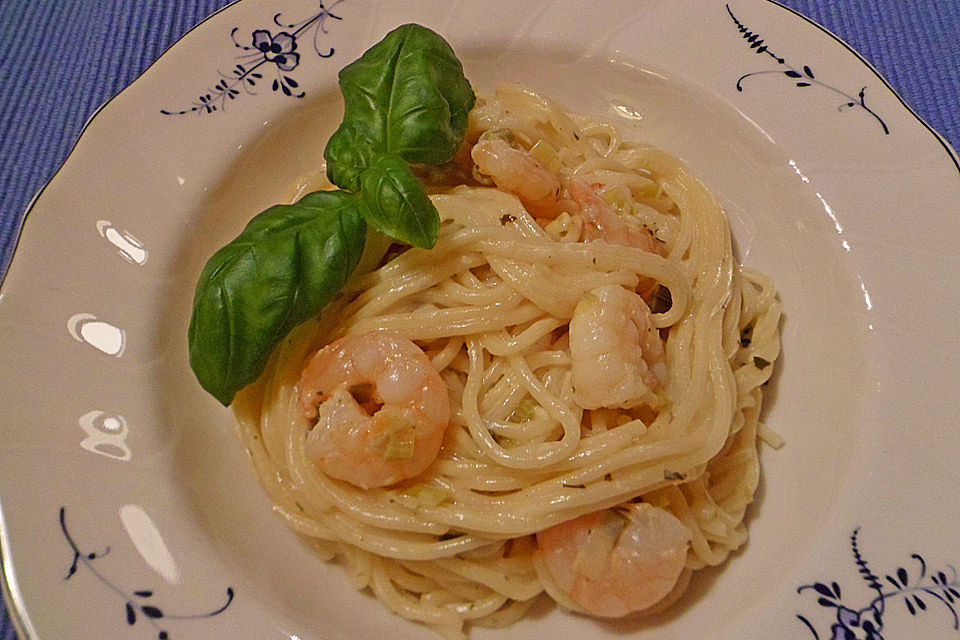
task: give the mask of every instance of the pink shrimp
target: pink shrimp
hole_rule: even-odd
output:
[[[479,172],[490,177],[498,188],[512,193],[518,197],[528,211],[536,217],[551,219],[557,216],[563,209],[559,200],[561,185],[558,177],[529,155],[525,150],[516,148],[493,130],[485,133],[471,150],[471,156]]]
[[[660,253],[653,231],[637,223],[632,219],[619,215],[611,204],[601,198],[593,188],[581,180],[574,178],[567,183],[567,190],[570,196],[580,207],[586,222],[584,234],[586,240],[603,239],[609,243],[637,248],[654,253]]]
[[[653,393],[667,385],[667,374],[664,347],[658,331],[652,324],[650,309],[639,295],[615,284],[607,284],[592,291],[579,300],[569,324],[569,336],[572,380],[575,400],[582,408],[593,409],[603,407],[630,408],[648,401]]]
[[[629,503],[617,508],[589,513],[537,533],[537,566],[539,572],[548,571],[547,581],[554,584],[577,605],[593,615],[604,617],[618,617],[653,606],[672,591],[683,571],[692,534],[687,527],[669,512],[645,503]]]
[[[300,408],[308,420],[315,423],[307,438],[307,453],[327,475],[364,488],[386,486],[419,475],[437,458],[451,413],[446,385],[422,350],[410,340],[385,332],[347,335],[321,349],[308,360],[298,383]]]
[[[568,181],[567,190],[569,195],[579,206],[585,219],[584,232],[584,240],[593,240],[602,239],[609,243],[636,248],[652,253],[659,253],[659,247],[652,231],[648,228],[642,226],[632,219],[618,214],[611,204],[602,199],[593,188],[581,180],[575,178]],[[641,278],[637,288],[638,293],[646,300],[650,300],[651,296],[657,291],[658,284],[653,278]]]

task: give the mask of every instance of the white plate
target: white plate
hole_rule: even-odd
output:
[[[680,604],[655,622],[603,624],[547,609],[503,632],[476,631],[475,638],[603,638],[625,633],[645,638],[840,638],[837,604],[854,611],[882,610],[882,635],[888,639],[958,638],[955,596],[940,581],[957,582],[950,564],[959,562],[960,408],[957,380],[960,165],[948,146],[907,108],[870,66],[828,32],[769,0],[604,2],[339,2],[324,11],[315,0],[243,0],[199,25],[91,120],[66,164],[35,200],[0,295],[0,494],[6,597],[25,640],[67,638],[304,638],[432,637],[431,631],[396,620],[369,596],[353,591],[339,567],[325,565],[275,517],[242,456],[228,413],[199,388],[187,365],[186,330],[194,283],[204,260],[302,175],[314,171],[341,110],[335,73],[394,26],[414,20],[437,30],[452,43],[481,92],[497,78],[515,79],[681,156],[720,198],[730,216],[740,259],[776,278],[784,305],[783,356],[764,420],[787,439],[784,450],[763,452],[763,483],[749,516],[750,544],[719,569],[701,572]],[[238,57],[257,29],[296,33],[297,62]],[[216,88],[220,70],[237,93],[231,99]],[[849,613],[844,620],[857,639],[866,636]],[[216,110],[208,113],[196,96],[209,94]],[[271,88],[283,76],[291,95]],[[862,572],[878,576],[875,590]]]

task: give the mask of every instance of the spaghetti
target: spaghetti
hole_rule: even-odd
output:
[[[779,352],[779,305],[772,280],[737,263],[732,253],[728,223],[718,203],[678,160],[660,150],[621,139],[615,127],[572,114],[518,86],[503,86],[471,112],[467,143],[456,164],[424,175],[443,224],[435,249],[377,252],[369,240],[367,260],[383,266],[363,268],[321,316],[301,326],[279,345],[263,377],[240,393],[234,405],[240,432],[259,478],[280,515],[294,530],[312,539],[321,558],[343,561],[358,588],[368,588],[395,613],[458,638],[471,626],[508,626],[545,593],[572,610],[591,611],[551,570],[538,550],[544,530],[605,510],[668,513],[685,532],[676,571],[652,608],[664,607],[681,595],[693,570],[720,563],[747,540],[743,518],[758,483],[757,433],[777,436],[758,423],[763,391]],[[447,387],[452,414],[438,458],[417,476],[389,486],[365,489],[326,475],[311,456],[306,442],[313,426],[300,409],[297,382],[311,353],[341,337],[382,330],[413,341],[426,355]],[[589,401],[591,383],[601,396],[610,390],[604,367],[621,356],[617,345],[631,336],[661,344],[660,362],[637,362],[649,380],[633,400]],[[554,175],[562,189],[532,194],[536,180],[471,171],[469,153],[491,139],[509,146],[534,170]],[[637,291],[651,304],[637,332],[613,335],[614,355],[591,356],[605,337],[593,333],[620,301],[632,304]],[[617,223],[602,225],[586,211],[591,205],[630,219],[625,228],[650,236],[648,249],[616,242]]]

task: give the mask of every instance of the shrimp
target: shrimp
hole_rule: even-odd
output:
[[[580,208],[586,223],[584,231],[585,240],[605,239],[608,243],[637,248],[652,253],[660,253],[654,234],[650,229],[642,226],[630,217],[619,215],[610,203],[604,200],[588,185],[582,181],[574,178],[567,182],[567,192]]]
[[[489,176],[500,189],[510,192],[517,196],[528,211],[536,217],[553,219],[563,210],[560,200],[561,185],[558,177],[533,158],[525,151],[512,146],[510,142],[500,130],[490,130],[483,135],[470,152],[479,173]]]
[[[659,247],[654,234],[649,228],[642,226],[631,217],[619,215],[610,203],[604,200],[589,186],[580,180],[572,179],[567,183],[567,192],[580,208],[585,220],[583,240],[593,240],[602,239],[609,243],[636,248],[647,252],[659,254]],[[658,284],[654,278],[641,277],[637,289],[643,299],[648,300],[658,290]]]
[[[316,424],[307,435],[307,453],[327,475],[364,488],[385,486],[419,475],[438,457],[451,412],[446,385],[424,352],[410,340],[388,332],[370,332],[345,336],[321,349],[309,359],[298,381],[299,406],[307,420]]]
[[[663,343],[656,328],[652,325],[650,309],[640,296],[618,285],[608,284],[593,290],[578,302],[569,324],[572,381],[575,401],[584,409],[613,408],[630,408],[649,401],[653,392],[665,385],[667,373]]]
[[[669,512],[646,503],[628,503],[616,508],[589,513],[537,533],[536,563],[538,572],[549,572],[546,581],[555,585],[577,605],[593,615],[604,617],[618,617],[648,608],[660,601],[672,591],[683,571],[692,534],[684,524]]]

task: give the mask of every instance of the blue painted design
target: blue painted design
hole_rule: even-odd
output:
[[[864,110],[876,119],[882,127],[885,134],[889,134],[889,128],[880,116],[867,106],[865,97],[866,87],[862,87],[856,97],[849,94],[816,78],[815,74],[809,65],[804,65],[799,68],[790,65],[785,58],[776,54],[764,43],[764,39],[744,25],[734,14],[729,4],[725,8],[744,39],[748,42],[751,49],[757,54],[765,54],[777,62],[780,68],[753,72],[745,74],[738,79],[736,87],[739,92],[743,91],[743,81],[749,77],[770,74],[776,74],[790,80],[797,88],[803,88],[817,86],[828,90],[844,98],[844,102],[839,105],[838,110],[857,108]]]
[[[912,616],[928,610],[930,605],[939,602],[946,608],[952,617],[953,630],[960,630],[960,621],[956,608],[960,600],[960,584],[957,570],[951,566],[947,566],[948,573],[942,570],[929,574],[925,560],[918,553],[910,556],[916,565],[912,573],[906,567],[900,567],[883,578],[893,588],[885,590],[880,578],[870,568],[860,551],[858,541],[859,527],[851,535],[851,547],[858,572],[869,588],[877,594],[865,607],[851,608],[843,604],[840,585],[836,582],[817,582],[799,587],[797,593],[809,592],[817,597],[817,604],[825,608],[836,609],[836,620],[830,625],[830,635],[820,636],[814,624],[805,616],[798,614],[797,618],[806,626],[816,640],[884,640],[882,633],[884,616],[889,613],[886,602],[902,601],[907,612]]]
[[[158,640],[168,640],[171,636],[164,621],[171,620],[190,620],[213,617],[225,611],[233,601],[234,592],[231,586],[226,588],[226,602],[217,608],[206,613],[194,614],[173,614],[161,608],[154,598],[154,592],[150,589],[141,589],[130,591],[121,588],[104,576],[93,564],[96,560],[110,554],[109,546],[98,552],[82,551],[69,532],[66,522],[65,507],[59,509],[59,521],[61,530],[73,553],[72,561],[64,580],[68,580],[74,576],[81,567],[85,568],[95,577],[124,601],[124,616],[128,625],[133,626],[140,620],[146,620],[153,628]]]
[[[224,109],[225,103],[240,96],[242,91],[248,95],[257,95],[256,86],[261,82],[270,82],[271,89],[289,97],[302,98],[306,94],[299,90],[299,82],[289,74],[300,64],[301,55],[297,50],[299,42],[311,36],[314,51],[322,58],[333,57],[334,48],[320,48],[320,34],[328,34],[325,23],[328,18],[343,20],[340,16],[334,14],[330,10],[345,0],[334,0],[326,5],[321,0],[318,12],[302,20],[290,22],[282,21],[280,12],[273,16],[273,22],[280,30],[275,33],[267,29],[257,29],[252,32],[249,42],[237,38],[238,27],[232,28],[230,35],[235,47],[243,52],[235,57],[238,61],[229,74],[220,73],[220,78],[214,86],[198,97],[190,107],[179,110],[160,109],[163,115],[205,114]],[[271,80],[263,76],[272,72],[275,77]]]

